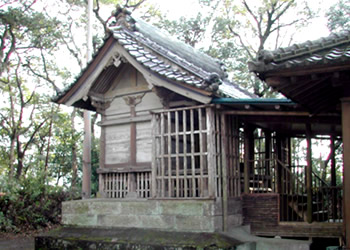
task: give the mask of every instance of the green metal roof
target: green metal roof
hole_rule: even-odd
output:
[[[289,99],[267,98],[244,99],[226,98],[213,98],[212,103],[217,104],[253,104],[272,105],[277,105],[281,104],[286,105],[293,105],[297,104]]]

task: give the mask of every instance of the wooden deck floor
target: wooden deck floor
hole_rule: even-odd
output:
[[[270,226],[265,227],[261,226],[252,226],[251,230],[253,235],[262,236],[271,236],[292,237],[309,237],[336,238],[342,236],[342,223],[311,223],[311,224],[303,222],[296,222],[294,223],[284,222],[277,225],[278,226],[268,227]]]

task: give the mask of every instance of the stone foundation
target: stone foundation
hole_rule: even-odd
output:
[[[167,249],[171,250],[178,249],[236,249],[237,246],[242,244],[242,242],[219,233],[193,233],[167,232],[148,229],[122,228],[105,229],[87,228],[70,228],[64,227],[38,236],[35,240],[35,248],[38,249],[133,249],[148,250]]]
[[[223,222],[221,200],[123,200],[101,199],[90,199],[88,200],[81,200],[64,202],[62,206],[62,221],[64,225],[88,227],[121,228],[131,228],[156,229],[166,231],[191,232],[217,232],[222,231]],[[227,220],[229,226],[237,226],[242,224],[241,205],[240,201],[230,202],[229,214]]]

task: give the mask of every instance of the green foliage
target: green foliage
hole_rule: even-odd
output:
[[[328,19],[328,23],[327,25],[330,31],[338,31],[350,29],[350,0],[339,0],[337,3],[330,7],[330,8],[326,14],[326,16]]]
[[[47,185],[43,182],[43,178],[42,174],[34,177],[32,176],[26,179],[22,179],[21,181],[13,182],[7,180],[2,182],[2,192],[6,195],[0,196],[0,230],[7,232],[16,232],[41,228],[49,226],[51,224],[56,224],[60,223],[61,213],[61,203],[68,198],[67,192],[60,188]]]
[[[182,17],[178,20],[169,20],[162,16],[160,22],[155,24],[155,25],[168,31],[172,35],[176,36],[176,38],[194,47],[195,47],[197,43],[203,40],[206,29],[208,24],[210,20],[210,17],[205,17],[200,11],[195,18],[188,18]]]
[[[53,141],[52,142],[50,158],[50,163],[49,168],[51,173],[51,177],[55,179],[57,183],[61,182],[65,186],[69,186],[71,181],[72,161],[73,160],[72,149],[73,147],[77,147],[78,155],[82,155],[82,132],[72,131],[71,122],[70,117],[68,113],[61,112],[57,112],[54,117]],[[81,165],[81,161],[79,161],[77,165]]]

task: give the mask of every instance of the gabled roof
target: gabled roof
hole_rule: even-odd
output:
[[[343,32],[331,35],[327,37],[294,45],[286,48],[280,48],[274,51],[263,51],[256,61],[249,62],[249,69],[273,88],[292,100],[302,105],[315,115],[322,112],[340,112],[340,99],[350,95],[350,86],[347,84],[350,80],[350,31],[343,31]]]
[[[55,98],[55,102],[87,108],[91,106],[87,96],[88,92],[91,88],[108,90],[108,79],[119,72],[115,69],[121,61],[128,61],[155,85],[159,84],[161,86],[183,95],[189,91],[206,97],[203,102],[210,102],[212,97],[253,98],[257,98],[256,96],[241,88],[237,85],[230,82],[227,78],[227,74],[224,65],[216,60],[184,43],[172,38],[159,29],[140,20],[132,17],[124,10],[119,9],[116,14],[116,22],[110,29],[111,36],[107,40],[94,58],[73,84],[62,93]],[[113,59],[115,67],[110,66]],[[104,83],[104,87],[95,85]],[[106,65],[99,66],[102,62]]]

